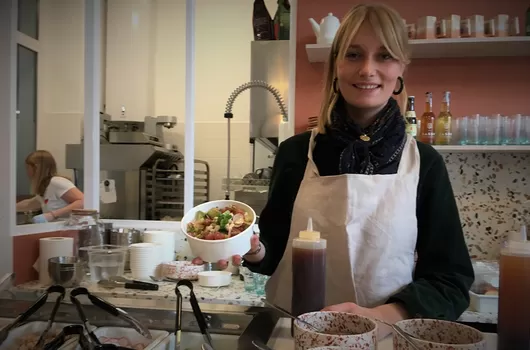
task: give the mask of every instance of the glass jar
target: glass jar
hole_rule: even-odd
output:
[[[104,245],[110,243],[109,238],[109,231],[107,225],[101,221],[97,210],[84,209],[72,210],[69,218],[64,225],[67,230],[77,231],[77,236],[75,252],[76,252],[79,259],[83,264],[84,268],[88,271],[88,254],[86,250],[82,250],[83,247]]]

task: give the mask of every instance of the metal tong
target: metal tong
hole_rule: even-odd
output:
[[[190,291],[190,303],[196,320],[206,343],[209,346],[213,349],[212,339],[210,334],[208,330],[208,325],[204,316],[201,310],[197,299],[194,293],[193,288],[193,283],[189,280],[183,279],[178,282],[175,288],[175,293],[177,297],[177,308],[176,312],[177,316],[176,323],[176,349],[180,348],[181,325],[182,311],[182,304],[183,298],[178,287],[183,286],[188,287]]]
[[[96,345],[96,348],[103,349],[109,348],[116,349],[120,347],[108,347],[107,344],[101,344],[96,335],[91,330],[91,326],[85,314],[81,303],[76,297],[80,295],[86,295],[91,303],[110,314],[123,320],[129,324],[140,334],[148,339],[152,339],[152,336],[150,332],[144,325],[121,309],[96,296],[92,295],[86,288],[79,287],[72,290],[70,294],[70,300],[75,306],[91,341]]]
[[[19,326],[25,321],[42,307],[47,301],[49,294],[54,293],[64,293],[64,288],[57,285],[53,285],[48,288],[44,293],[44,294],[37,299],[34,304],[30,306],[27,310],[16,317],[15,320],[3,328],[0,332],[0,345],[5,341],[8,336],[10,331],[15,328]],[[57,311],[54,306],[55,313]],[[64,297],[64,294],[62,297],[58,297],[60,298]],[[57,309],[58,307],[56,302]]]
[[[89,350],[90,347],[84,334],[84,327],[81,325],[70,325],[65,327],[64,327],[62,331],[50,342],[44,346],[43,350],[58,350],[62,346],[63,346],[65,342],[67,337],[73,335],[79,335],[79,344],[82,350]]]
[[[65,297],[66,291],[64,287],[57,285],[55,285],[48,288],[47,293],[60,293],[56,300],[52,310],[45,329],[40,336],[35,346],[35,349],[41,349],[44,344],[45,339],[52,326],[55,319],[56,314],[59,308],[61,303]]]

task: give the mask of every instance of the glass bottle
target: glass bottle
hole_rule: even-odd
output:
[[[407,105],[407,109],[405,114],[406,124],[406,132],[416,139],[417,135],[417,120],[415,110],[415,97],[413,96],[409,96],[408,98]]]
[[[255,0],[253,7],[253,24],[254,40],[274,40],[274,31],[273,22],[265,3],[264,0]]]
[[[289,40],[290,34],[290,5],[289,0],[277,0],[278,7],[276,13],[274,17],[274,26],[275,38],[278,40]]]
[[[530,36],[530,7],[529,7],[526,12],[525,30],[526,36]]]
[[[435,127],[435,144],[440,145],[450,145],[452,138],[452,116],[450,112],[450,91],[444,92],[439,116],[436,118]]]
[[[420,121],[419,140],[424,143],[429,144],[434,144],[435,134],[434,130],[435,124],[435,114],[433,113],[432,100],[432,92],[426,92],[425,97],[425,110],[421,117],[420,116]]]

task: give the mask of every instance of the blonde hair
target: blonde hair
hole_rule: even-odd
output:
[[[49,151],[41,150],[37,150],[28,155],[25,161],[25,163],[33,169],[33,175],[31,179],[31,189],[33,194],[43,196],[53,177],[57,176],[57,166],[54,158]]]
[[[336,77],[336,66],[337,60],[344,59],[349,45],[363,23],[368,22],[390,55],[395,59],[406,65],[410,63],[410,53],[407,30],[404,22],[400,15],[392,8],[383,4],[360,4],[353,7],[344,17],[334,39],[328,60],[327,65],[323,98],[317,128],[320,133],[325,133],[325,127],[331,123],[331,113],[340,95],[334,91],[334,81]],[[406,107],[407,101],[407,95],[405,86],[400,94],[398,102],[403,113]]]

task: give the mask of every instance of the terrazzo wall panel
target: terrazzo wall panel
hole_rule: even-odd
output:
[[[501,246],[509,231],[519,229],[524,220],[530,221],[530,153],[448,153],[443,154],[458,204],[463,227],[470,253],[473,258],[484,259],[494,259],[498,258]]]

